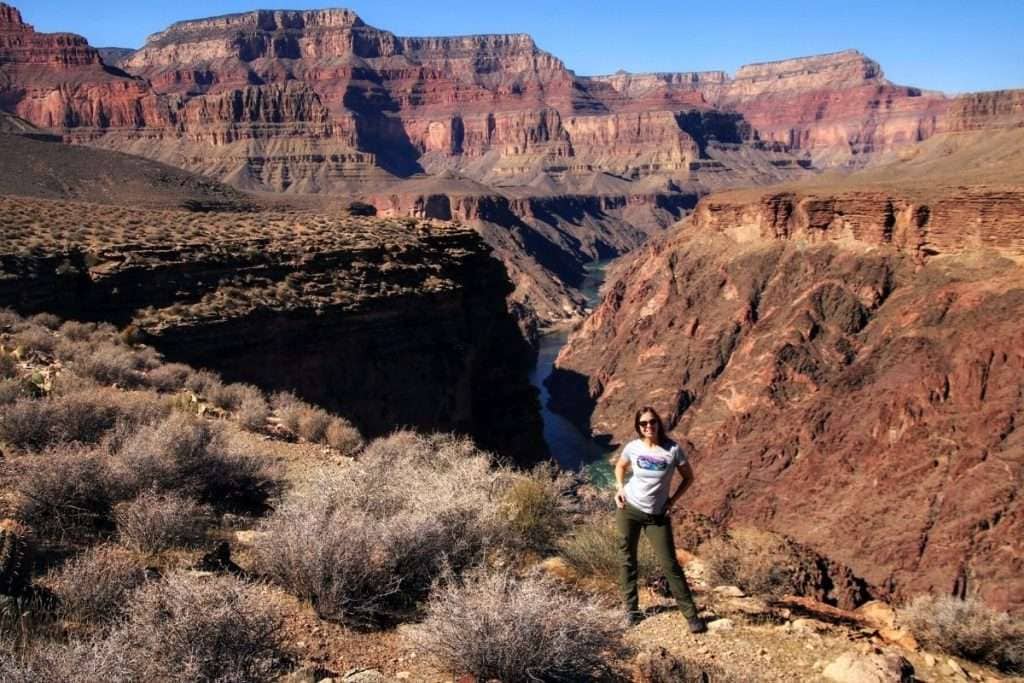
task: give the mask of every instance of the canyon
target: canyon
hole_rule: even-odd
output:
[[[578,289],[586,262],[624,253],[683,217],[701,196],[712,190],[800,179],[828,167],[859,167],[941,131],[990,124],[997,119],[976,96],[949,97],[889,83],[878,64],[857,51],[850,51],[741,67],[734,76],[712,72],[579,76],[524,34],[447,37],[401,37],[368,25],[350,10],[262,11],[179,22],[150,37],[139,51],[106,51],[110,64],[79,35],[36,33],[13,6],[0,5],[0,108],[71,142],[141,155],[223,181],[244,190],[353,197],[374,204],[382,214],[458,219],[478,230],[512,272],[515,288],[509,299],[525,333],[581,318],[586,305]]]
[[[523,465],[545,458],[535,393],[526,382],[530,346],[545,329],[576,323],[549,385],[554,408],[612,445],[628,439],[634,409],[652,403],[691,450],[698,481],[689,495],[692,508],[721,522],[753,525],[786,534],[868,587],[871,595],[899,599],[926,591],[979,596],[999,609],[1024,610],[1021,487],[1024,483],[1021,328],[1024,300],[1024,89],[947,96],[889,82],[879,64],[856,50],[743,66],[733,75],[721,71],[581,76],[522,34],[406,38],[369,26],[350,10],[261,11],[177,22],[135,50],[94,49],[81,35],[37,33],[10,5],[0,4],[0,202],[5,247],[0,252],[0,305],[130,326],[170,358],[218,369],[226,378],[295,391],[350,418],[371,437],[401,425],[462,431]],[[582,292],[587,263],[623,255],[591,316]],[[377,217],[349,215],[354,201],[371,206]]]

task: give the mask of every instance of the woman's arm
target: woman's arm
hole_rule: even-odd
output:
[[[665,508],[666,512],[671,508],[677,499],[681,497],[694,481],[694,475],[689,460],[677,465],[677,471],[680,475],[681,480],[680,484],[674,493],[669,497]]]
[[[626,473],[630,467],[629,460],[621,456],[616,461],[614,473],[617,485],[615,500],[617,507],[622,508],[625,506],[624,490],[624,481]]]

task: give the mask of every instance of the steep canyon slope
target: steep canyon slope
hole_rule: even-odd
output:
[[[851,568],[879,593],[904,597],[923,591],[979,596],[1001,609],[1024,610],[1024,510],[1019,493],[1024,485],[1024,326],[1024,127],[1000,132],[945,134],[928,141],[913,158],[846,178],[759,190],[733,191],[704,197],[691,217],[629,259],[616,273],[598,310],[569,338],[550,389],[557,403],[579,421],[619,442],[629,437],[633,410],[646,403],[662,408],[675,432],[693,442],[698,481],[690,497],[695,508],[720,519],[760,526],[787,534]]]

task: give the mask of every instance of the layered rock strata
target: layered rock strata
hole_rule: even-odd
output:
[[[996,608],[1024,610],[1024,512],[1018,492],[1024,484],[1024,443],[1018,426],[1024,418],[1024,333],[1019,322],[1024,312],[1024,184],[1008,170],[1005,185],[848,185],[725,193],[703,199],[690,219],[640,251],[614,274],[599,308],[570,338],[550,387],[557,406],[585,426],[619,443],[630,437],[633,411],[645,403],[659,407],[675,432],[693,441],[697,482],[688,497],[695,508],[718,519],[765,527],[788,535],[852,569],[878,593],[903,598],[924,591],[979,596]]]
[[[331,219],[314,213],[200,214],[172,210],[152,211],[31,199],[2,198],[4,250],[0,255],[0,304],[27,313],[43,311],[137,327],[167,358],[216,369],[231,380],[252,382],[266,389],[287,390],[348,416],[368,435],[378,435],[402,426],[469,433],[483,446],[525,465],[545,458],[535,390],[526,382],[531,355],[504,303],[511,288],[503,269],[474,231],[438,222],[401,222],[370,218]]]

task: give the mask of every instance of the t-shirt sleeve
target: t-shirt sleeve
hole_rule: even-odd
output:
[[[630,464],[630,448],[631,442],[623,446],[619,456],[618,461],[623,464]]]
[[[686,464],[689,461],[685,452],[679,445],[675,445],[673,449],[674,451],[674,464],[677,466],[681,466]]]

